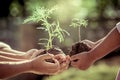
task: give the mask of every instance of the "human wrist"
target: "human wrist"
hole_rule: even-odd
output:
[[[42,70],[44,69],[41,69],[42,64],[39,68],[38,66],[40,64],[36,64],[35,57],[33,60],[32,58],[29,62],[29,71],[30,73],[39,74],[44,74],[40,71]],[[38,67],[39,69],[40,70],[36,70]]]
[[[31,72],[31,67],[30,62],[32,61],[29,60],[25,60],[27,61],[22,61],[20,64],[20,66],[22,70],[24,73],[29,72]]]
[[[14,73],[19,73],[17,74],[22,73],[30,73],[31,70],[30,61],[26,60],[27,61],[14,62],[9,62],[8,65],[11,66],[11,71]]]
[[[120,33],[120,23],[119,21],[116,25],[116,27],[119,33]]]
[[[28,55],[27,57],[26,53],[22,54],[20,54],[19,57],[21,57],[23,59],[28,59]]]
[[[93,62],[94,62],[99,59],[97,56],[96,52],[93,50],[89,51],[89,55],[88,53],[90,59],[89,60]]]
[[[32,73],[35,71],[34,64],[34,59],[29,59],[31,60],[28,60],[25,64],[27,68],[26,71]]]

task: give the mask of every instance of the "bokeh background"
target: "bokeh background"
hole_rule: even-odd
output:
[[[24,19],[26,19],[31,13],[35,5],[39,5],[42,7],[50,8],[57,5],[58,9],[55,13],[57,14],[52,16],[59,20],[61,27],[67,30],[70,34],[70,36],[66,36],[64,42],[60,43],[56,40],[58,39],[54,40],[54,45],[56,45],[60,47],[66,54],[70,51],[71,47],[72,44],[78,41],[79,41],[78,36],[78,30],[69,26],[69,25],[74,17],[81,19],[85,19],[88,20],[88,24],[86,28],[82,27],[81,28],[81,36],[82,40],[87,39],[94,41],[96,41],[102,38],[114,27],[116,23],[120,21],[120,0],[0,0],[0,41],[2,41],[8,44],[13,48],[17,50],[24,51],[26,51],[33,48],[37,48],[38,49],[43,48],[42,46],[38,45],[38,39],[42,38],[47,36],[46,32],[37,30],[36,28],[40,25],[35,23],[33,24],[23,24]],[[85,71],[77,70],[73,68],[70,68],[62,73],[55,76],[49,76],[30,74],[22,74],[12,78],[8,79],[9,80],[114,80],[120,65],[120,50],[119,48],[117,49],[106,56],[95,63],[92,67]],[[115,43],[110,43],[113,44]]]

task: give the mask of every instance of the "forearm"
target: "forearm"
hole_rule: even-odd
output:
[[[110,30],[112,31],[107,35],[105,39],[98,44],[95,48],[92,48],[94,49],[90,51],[90,55],[92,59],[93,58],[95,60],[97,60],[103,57],[112,51],[120,46],[120,34],[116,28],[112,29],[114,30]]]
[[[95,42],[95,45],[97,45],[101,43],[106,37],[103,37],[103,38]]]
[[[0,51],[7,52],[14,54],[24,54],[24,52],[12,49],[7,48],[3,48],[1,49],[0,50]]]
[[[0,43],[0,51],[8,52],[14,54],[20,54],[24,53],[24,52],[12,49],[8,44],[1,42]]]
[[[25,61],[23,62],[0,62],[0,79],[3,79],[11,77],[19,74],[29,72],[31,67],[30,68],[29,61]]]
[[[12,62],[10,61],[15,62],[20,61],[24,61],[26,59],[20,59],[12,58],[4,56],[1,56],[0,54],[0,61],[8,62]]]
[[[26,53],[18,53],[14,54],[10,52],[6,51],[0,51],[0,55],[3,56],[4,56],[12,58],[21,59],[25,59],[25,57],[23,55]]]

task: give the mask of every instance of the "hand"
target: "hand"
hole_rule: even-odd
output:
[[[1,48],[4,49],[11,49],[11,48],[8,44],[1,42],[0,43],[0,50]]]
[[[26,59],[30,59],[34,58],[38,55],[41,54],[42,51],[43,53],[44,49],[36,50],[38,49],[32,49],[30,50],[29,50],[23,55]],[[38,53],[38,51],[39,51],[39,52]]]
[[[31,63],[32,69],[31,69],[33,73],[38,74],[43,74],[52,75],[57,73],[57,71],[58,73],[60,69],[60,65],[58,61],[56,61],[58,60],[54,58],[54,55],[47,53],[49,54],[44,54],[37,57],[32,60]],[[51,59],[51,57],[53,61],[54,59],[54,63],[48,62],[46,62],[46,59]],[[39,49],[38,53],[42,52],[40,50]]]
[[[89,68],[89,67],[96,61],[92,59],[89,54],[91,53],[88,52],[82,52],[82,53],[74,55],[71,57],[71,65],[76,68],[83,70],[85,70]]]
[[[60,69],[58,73],[62,72],[67,69],[68,69],[70,62],[70,58],[68,54],[67,56],[64,54],[57,54],[59,55],[55,55],[55,59],[57,59],[59,61],[60,65]]]
[[[81,42],[85,43],[92,48],[94,48],[96,45],[96,43],[89,40],[86,40],[86,39]]]

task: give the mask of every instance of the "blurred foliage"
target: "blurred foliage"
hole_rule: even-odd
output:
[[[30,11],[33,7],[34,6],[37,4],[41,5],[39,6],[51,7],[57,5],[59,6],[59,8],[57,12],[57,16],[62,20],[64,21],[69,19],[69,17],[72,18],[70,17],[74,18],[72,17],[83,18],[97,18],[102,16],[105,17],[113,18],[117,16],[117,14],[116,10],[118,9],[115,7],[120,5],[119,2],[119,0],[90,0],[92,1],[88,0],[65,0],[67,1],[61,0],[33,0],[35,1],[31,0],[28,0],[26,3],[28,11],[29,9]],[[116,4],[117,3],[119,4]]]
[[[88,23],[87,24],[87,20],[81,19],[79,19],[75,18],[74,20],[73,18],[71,25],[69,26],[76,28],[77,27],[81,27],[82,26],[86,27]]]
[[[41,44],[45,46],[47,50],[53,47],[53,42],[54,38],[56,38],[60,41],[58,42],[63,42],[64,40],[64,38],[65,34],[69,35],[69,33],[65,30],[60,27],[59,21],[51,21],[51,23],[49,19],[51,19],[51,14],[53,14],[53,13],[56,9],[56,7],[53,7],[50,9],[42,7],[41,7],[38,5],[33,11],[31,16],[29,16],[26,20],[25,18],[24,23],[27,23],[33,21],[31,22],[37,23],[41,23],[41,26],[43,27],[38,27],[37,29],[45,30],[48,34],[48,38],[41,38],[40,41],[47,41],[45,42],[39,42],[39,44]]]
[[[75,17],[78,18],[85,18],[87,17],[89,13],[93,12],[95,12],[95,10],[94,10],[96,6],[96,0],[88,1],[90,0],[72,0],[74,1],[68,0],[67,1],[61,0],[36,0],[32,1],[34,0],[28,0],[30,1],[26,2],[27,8],[27,10],[31,11],[34,7],[35,5],[36,7],[36,3],[37,4],[41,6],[50,7],[57,5],[58,7],[58,11],[57,9],[56,14],[55,16],[63,22],[69,21],[70,18],[70,20]],[[93,14],[95,13],[92,13],[90,16]]]
[[[27,0],[26,3],[26,9],[28,13],[29,11],[28,15],[32,13],[31,12],[36,5],[37,4],[41,6],[48,7],[46,8],[52,7],[57,5],[58,7],[57,11],[55,13],[52,17],[53,17],[58,20],[59,20],[63,28],[64,27],[66,28],[70,31],[72,30],[69,30],[70,29],[72,28],[68,28],[68,24],[72,22],[71,21],[73,18],[86,19],[88,20],[88,26],[95,30],[99,26],[101,26],[101,28],[107,25],[110,27],[114,25],[110,25],[115,23],[112,23],[117,20],[119,19],[116,19],[120,17],[119,15],[120,13],[119,9],[120,7],[120,0],[65,0],[67,1],[61,0]],[[103,28],[107,30],[105,31],[107,32],[108,30],[107,29],[111,29],[109,28]],[[105,22],[105,24],[101,24],[101,22]],[[75,36],[77,34],[74,34],[71,36]],[[100,33],[104,34],[104,32],[102,32]],[[90,28],[89,29],[90,31]]]
[[[118,68],[120,67],[116,66],[109,66],[105,64],[101,63],[101,64],[94,66],[93,66],[87,70],[86,71],[78,70],[74,68],[70,68],[62,73],[54,76],[45,77],[43,80],[115,80],[117,72],[118,72]]]
[[[9,8],[10,10],[10,14],[13,16],[17,16],[22,14],[22,8],[20,4],[19,5],[18,1],[14,0],[10,6]]]
[[[81,41],[81,28],[79,27],[86,27],[88,23],[87,20],[74,18],[73,20],[72,18],[72,22],[70,26],[78,29],[78,36],[79,34],[78,38],[79,36],[79,41]]]

